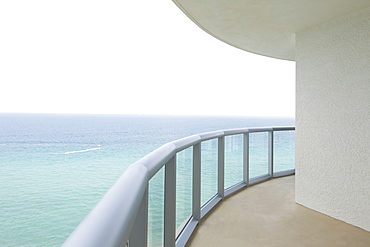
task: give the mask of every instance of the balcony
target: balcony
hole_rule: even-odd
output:
[[[124,245],[133,246],[185,246],[197,226],[208,213],[226,197],[242,189],[263,181],[276,177],[294,174],[294,127],[269,127],[267,128],[246,128],[209,132],[191,136],[168,143],[159,148],[138,161],[130,165],[123,174],[101,200],[79,225],[62,246],[120,246]],[[154,204],[164,204],[153,210],[152,197],[160,197]],[[178,196],[179,192],[186,193],[185,197]],[[203,190],[211,184],[212,190]],[[163,179],[159,179],[159,185],[156,181],[158,176]],[[151,185],[155,182],[154,189]],[[285,156],[291,156],[287,160]],[[209,178],[210,173],[214,174]]]
[[[289,176],[270,180],[250,187],[226,199],[222,203],[215,207],[210,215],[205,217],[195,230],[191,238],[188,242],[187,246],[192,247],[223,246],[314,246],[318,247],[337,246],[353,246],[364,247],[369,246],[370,240],[370,233],[364,230],[309,209],[294,202],[294,194],[295,176]]]
[[[364,230],[334,219],[296,204],[294,198],[294,157],[293,167],[280,164],[283,156],[290,152],[294,154],[294,140],[289,144],[289,138],[281,138],[280,133],[287,133],[294,137],[294,127],[271,127],[269,128],[244,128],[211,132],[191,136],[168,143],[129,166],[123,174],[95,207],[68,238],[63,246],[132,246],[136,247],[157,246],[295,246],[367,246],[370,241],[370,233]],[[210,167],[206,167],[211,152],[214,157],[213,164],[215,176],[211,179],[214,194],[205,191],[201,188],[204,183],[204,175],[212,172]],[[164,199],[155,202],[163,203],[154,214],[150,199],[158,196]],[[158,175],[162,176],[161,186],[151,187],[151,183]],[[188,193],[187,197],[179,198],[179,191]],[[187,177],[187,184],[176,177]],[[228,171],[230,163],[234,163],[232,172]],[[213,151],[206,147],[210,140]],[[191,157],[184,159],[183,150]],[[236,163],[234,157],[239,157]]]

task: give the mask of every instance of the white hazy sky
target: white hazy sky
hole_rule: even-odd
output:
[[[104,113],[136,114],[235,115],[249,115],[294,116],[295,108],[295,63],[254,55],[232,47],[212,37],[203,31],[182,13],[171,0],[117,1],[83,1],[79,0],[45,1],[35,0],[29,1],[5,0],[0,2],[0,112]]]

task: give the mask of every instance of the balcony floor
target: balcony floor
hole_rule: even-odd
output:
[[[309,209],[296,203],[294,199],[294,186],[295,176],[290,176],[272,180],[252,186],[244,190],[233,196],[226,198],[222,203],[215,207],[211,213],[205,217],[195,230],[187,245],[191,247],[224,246],[264,246],[282,246],[286,247],[293,246],[321,246],[325,247],[330,246],[354,246],[358,247],[362,246],[366,247],[370,246],[370,232],[369,232]]]

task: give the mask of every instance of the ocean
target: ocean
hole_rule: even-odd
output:
[[[122,173],[128,165],[168,142],[194,134],[217,130],[247,127],[280,126],[294,126],[294,118],[242,117],[218,116],[166,116],[130,115],[31,114],[1,113],[0,120],[0,246],[60,246],[81,221]],[[177,184],[177,223],[178,227],[189,216],[191,208],[191,148],[178,153]],[[162,226],[161,216],[163,210],[163,170],[150,181],[149,194],[149,246],[161,246]],[[216,161],[217,141],[202,142],[202,203],[206,202],[216,191],[216,179],[217,174]],[[229,186],[241,180],[241,136],[227,137],[225,147],[226,156],[225,177],[225,187]],[[251,176],[263,174],[267,166],[267,134],[251,134]],[[281,165],[280,169],[294,168],[294,132],[277,134],[275,138],[276,161]]]

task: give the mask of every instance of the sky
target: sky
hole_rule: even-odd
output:
[[[170,0],[154,1],[150,0],[138,1],[96,1],[66,0],[62,1],[38,0],[29,1],[11,0],[0,1],[0,112],[53,113],[123,114],[208,115],[283,116],[295,117],[295,63],[261,56],[246,52],[219,41],[202,30],[195,24]]]

